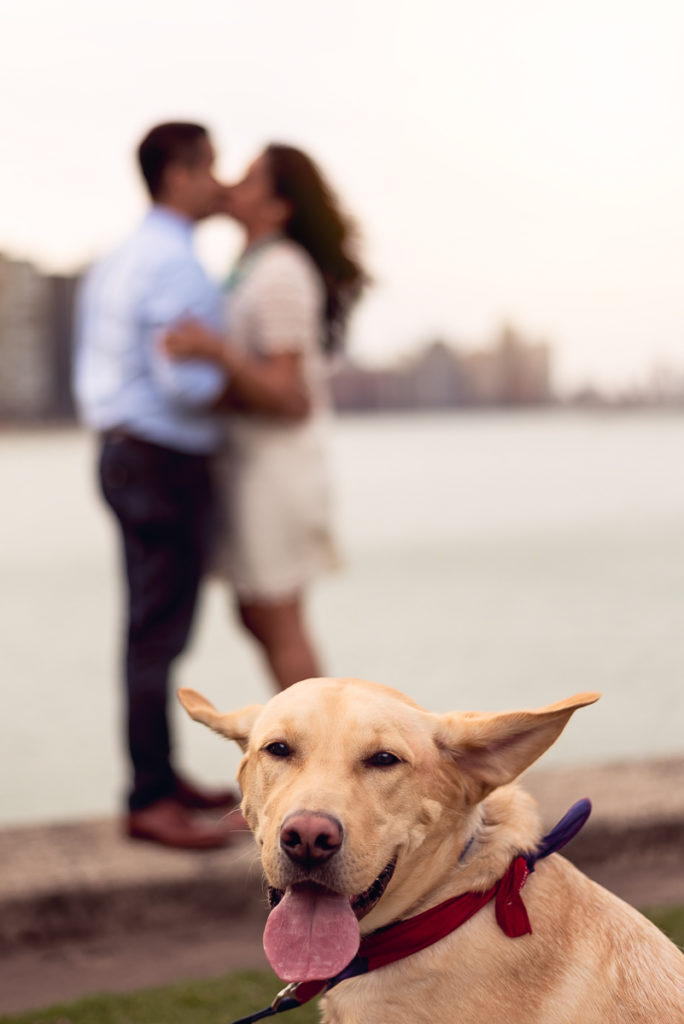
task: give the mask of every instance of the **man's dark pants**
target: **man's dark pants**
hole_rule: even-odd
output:
[[[207,457],[187,454],[112,432],[103,438],[99,465],[101,490],[119,522],[128,588],[128,615],[125,662],[128,743],[133,771],[133,785],[129,795],[129,810],[135,811],[173,793],[175,785],[167,709],[169,672],[172,662],[185,648],[190,634],[201,576],[205,567],[215,521],[215,504]]]

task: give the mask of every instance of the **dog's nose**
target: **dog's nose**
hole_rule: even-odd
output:
[[[280,844],[282,849],[293,862],[300,866],[311,868],[320,866],[336,854],[342,845],[343,831],[341,823],[329,814],[302,811],[291,814],[283,823],[280,834]]]

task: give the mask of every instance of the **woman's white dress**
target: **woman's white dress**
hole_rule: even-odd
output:
[[[228,580],[242,602],[277,602],[292,597],[310,580],[338,565],[333,534],[328,448],[329,406],[325,361],[320,342],[323,328],[324,290],[318,270],[306,252],[290,239],[275,239],[259,244],[247,252],[227,285],[228,325],[231,341],[253,357],[292,351],[300,353],[312,411],[305,420],[295,422],[253,413],[231,413],[226,419],[227,446],[214,462],[223,509],[223,524],[213,567],[216,574]]]

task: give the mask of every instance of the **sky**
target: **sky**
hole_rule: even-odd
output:
[[[209,126],[219,152],[219,172],[234,180],[264,144],[274,139],[301,146],[317,159],[360,228],[365,259],[375,282],[351,323],[350,354],[372,364],[394,359],[437,337],[469,349],[489,343],[504,322],[553,345],[555,382],[562,391],[586,385],[619,388],[646,381],[655,366],[684,371],[684,8],[680,0],[481,0],[476,4],[453,0],[259,0],[121,0],[109,6],[98,0],[0,0],[0,122],[5,130],[0,172],[0,253],[29,260],[50,271],[72,272],[107,250],[133,227],[146,205],[132,154],[146,129],[163,120],[192,119]],[[240,234],[228,222],[215,220],[199,229],[198,250],[213,275],[224,276],[240,247]]]

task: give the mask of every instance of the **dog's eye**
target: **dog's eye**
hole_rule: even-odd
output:
[[[280,741],[276,741],[269,744],[263,748],[265,751],[273,756],[281,758],[286,758],[291,754],[291,750],[287,743]]]
[[[400,758],[388,751],[379,751],[366,759],[366,764],[371,767],[378,767],[382,768],[392,766],[400,762]]]

